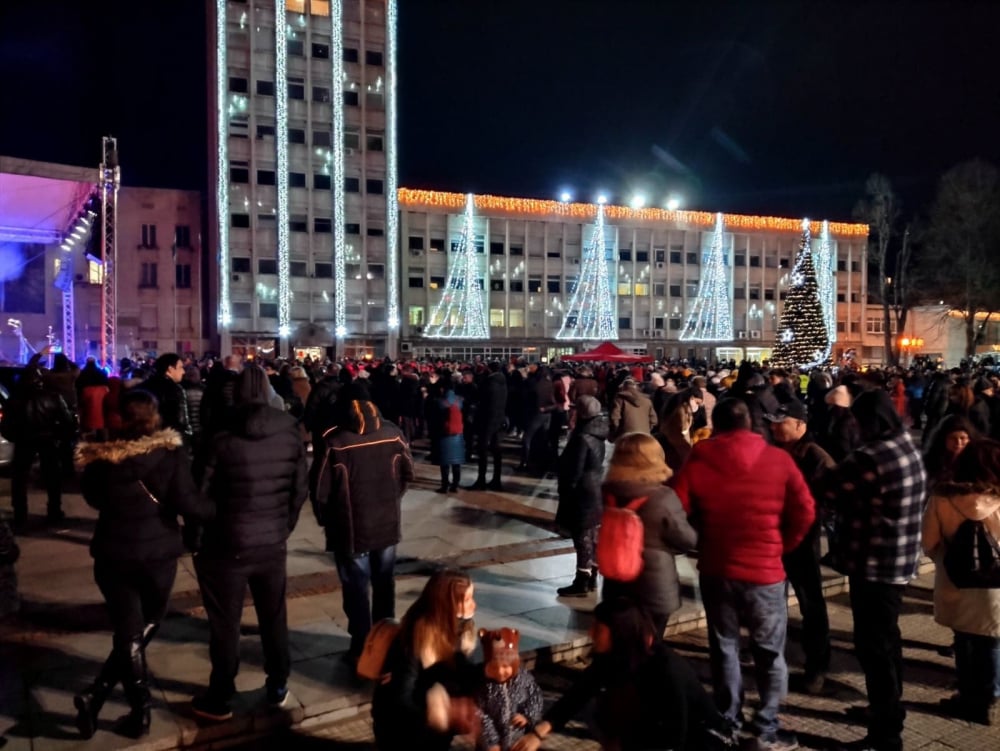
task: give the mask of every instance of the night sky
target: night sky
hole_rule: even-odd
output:
[[[940,174],[955,163],[977,156],[1000,163],[1000,2],[842,0],[675,2],[664,0],[400,0],[400,185],[549,198],[568,187],[580,200],[592,200],[600,189],[622,202],[639,189],[661,202],[671,190],[683,194],[690,208],[848,219],[867,175],[876,170],[890,175],[911,212],[925,209]],[[205,3],[195,0],[96,1],[4,0],[0,5],[0,154],[87,165],[99,162],[101,134],[118,135],[125,184],[204,189],[206,177]]]

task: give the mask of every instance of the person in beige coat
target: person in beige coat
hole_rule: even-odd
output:
[[[961,719],[988,725],[1000,724],[1000,589],[958,588],[950,579],[944,567],[944,555],[959,526],[967,520],[981,521],[995,539],[1000,539],[1000,443],[990,440],[978,440],[970,443],[958,458],[954,470],[953,481],[937,485],[925,512],[922,530],[923,549],[935,560],[934,617],[936,622],[954,630],[956,670],[958,694],[941,701],[944,707]]]
[[[652,429],[657,425],[658,421],[651,399],[640,391],[635,380],[630,377],[624,380],[611,405],[609,418],[610,426],[608,440],[613,442],[625,434],[635,432],[651,434]]]

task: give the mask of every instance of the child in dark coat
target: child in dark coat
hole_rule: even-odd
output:
[[[483,649],[485,681],[477,695],[477,705],[481,713],[482,726],[477,745],[477,751],[510,751],[512,745],[526,733],[530,733],[537,722],[541,719],[543,706],[541,691],[532,675],[520,670],[519,651],[519,633],[516,629],[503,628],[496,630],[480,629],[479,634]]]

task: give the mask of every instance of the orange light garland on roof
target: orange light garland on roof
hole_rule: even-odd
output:
[[[567,218],[589,221],[596,220],[598,204],[564,202],[549,200],[504,197],[489,195],[476,195],[474,199],[476,210],[481,213],[500,213]],[[715,224],[715,214],[708,212],[648,208],[634,209],[623,206],[607,206],[604,214],[609,220],[663,222],[702,226],[710,228]],[[436,208],[462,212],[465,207],[465,194],[400,188],[398,192],[398,203],[407,209]],[[732,214],[723,214],[724,226],[729,231],[792,232],[799,234],[802,230],[802,219]],[[866,238],[870,229],[867,224],[829,222],[830,235]]]

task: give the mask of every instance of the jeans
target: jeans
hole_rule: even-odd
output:
[[[831,651],[828,613],[823,593],[818,551],[820,528],[817,522],[802,542],[796,549],[782,557],[789,582],[796,594],[802,618],[802,644],[805,654],[805,674],[811,676],[826,673],[829,668]]]
[[[550,419],[550,414],[539,412],[527,418],[525,425],[522,442],[522,464],[526,466],[531,463],[531,449],[533,440],[536,434],[540,431],[546,434],[546,440]]]
[[[11,494],[12,506],[16,517],[26,518],[28,507],[28,486],[32,465],[37,454],[40,464],[40,472],[46,487],[48,502],[48,513],[61,511],[61,487],[63,475],[60,459],[61,449],[59,443],[54,440],[27,441],[20,440],[14,442],[11,472]]]
[[[485,484],[489,457],[492,456],[493,462],[493,482],[497,483],[501,482],[502,464],[502,457],[500,441],[501,429],[497,429],[487,433],[480,433],[477,437],[477,448],[478,472],[477,481]]]
[[[956,670],[959,695],[965,705],[977,711],[986,710],[1000,695],[1000,638],[988,636],[976,635],[955,631],[954,638]]]
[[[395,598],[394,567],[396,556],[395,545],[352,557],[335,553],[334,557],[342,587],[343,606],[348,619],[348,632],[350,636],[350,653],[360,655],[366,638],[374,622],[395,616]],[[371,599],[369,599],[369,586],[371,590]]]
[[[176,577],[177,559],[150,562],[142,561],[124,563],[95,558],[94,565],[94,578],[105,600],[112,626],[116,646],[125,644],[142,634],[146,625],[160,622],[166,613],[170,594]]]
[[[286,552],[260,560],[210,559],[199,554],[194,560],[210,630],[209,650],[212,669],[208,692],[213,699],[226,702],[235,694],[235,680],[239,666],[240,623],[246,591],[249,586],[257,616],[268,686],[278,688],[285,686],[290,670],[286,598]]]
[[[901,635],[898,623],[904,586],[866,580],[852,575],[849,580],[851,605],[854,624],[855,653],[865,675],[867,693],[870,706],[868,740],[880,751],[902,751],[901,735],[906,713],[901,701],[903,684],[902,673],[903,664]]]
[[[779,729],[778,713],[780,704],[787,692],[788,671],[784,657],[787,623],[787,604],[784,581],[767,586],[701,575],[700,580],[708,627],[712,677],[716,707],[729,720],[740,723],[742,719],[743,688],[739,657],[741,624],[748,629],[755,668],[755,677],[761,704],[754,718],[755,730],[762,735],[771,735]]]
[[[573,536],[573,541],[576,554],[576,566],[578,571],[592,571],[597,568],[596,557],[596,543],[598,527],[589,527],[578,530]]]

